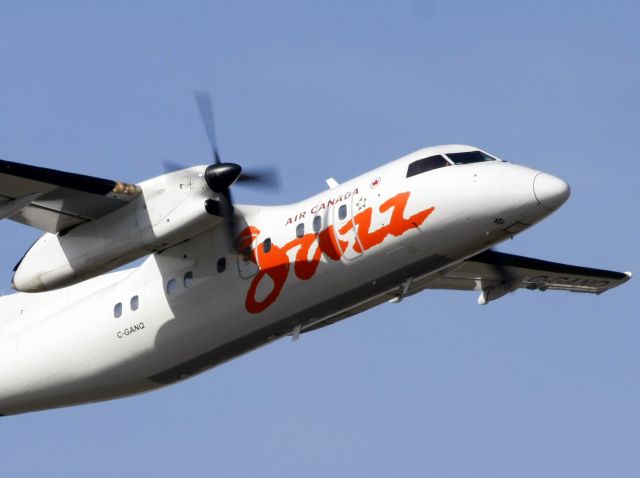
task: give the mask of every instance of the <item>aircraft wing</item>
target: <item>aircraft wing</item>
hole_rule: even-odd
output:
[[[620,285],[632,278],[632,274],[563,264],[488,250],[464,261],[460,267],[446,272],[441,276],[429,281],[425,288],[437,289],[476,290],[482,292],[478,302],[485,304],[519,288],[544,291],[553,290],[600,294]]]
[[[85,222],[99,218],[123,206],[135,198],[141,192],[137,186],[120,182],[23,164],[0,160],[0,219],[7,218],[48,232],[55,233],[66,230]]]
[[[348,318],[384,302],[399,302],[403,297],[412,295],[426,289],[443,289],[476,291],[480,293],[478,304],[486,304],[520,288],[544,291],[549,289],[599,294],[622,284],[631,278],[632,274],[563,264],[488,250],[455,265],[438,272],[420,276],[400,284],[395,277],[388,278],[386,282],[394,283],[391,287],[373,296],[367,294],[357,297],[362,300],[354,302],[351,293],[346,298],[347,302],[342,310],[326,312],[319,310],[305,311],[302,315],[320,317],[302,329],[301,333],[310,332]]]

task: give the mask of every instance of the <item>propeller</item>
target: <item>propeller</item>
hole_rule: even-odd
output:
[[[211,95],[206,91],[196,91],[194,94],[195,99],[207,137],[209,141],[215,164],[221,164],[215,134],[215,128],[213,110]]]
[[[228,233],[232,246],[236,249],[237,225],[234,205],[230,189],[236,182],[243,184],[257,186],[272,189],[279,189],[279,182],[276,168],[265,168],[253,171],[243,171],[242,167],[235,163],[226,163],[221,161],[215,134],[215,126],[211,95],[205,91],[196,91],[194,96],[211,149],[214,162],[205,169],[204,178],[209,188],[218,195],[218,202],[211,199],[207,200],[205,204],[206,209],[210,214],[221,216],[225,221]],[[165,167],[175,165],[165,161]]]

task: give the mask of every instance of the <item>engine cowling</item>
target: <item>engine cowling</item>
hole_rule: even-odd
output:
[[[45,233],[27,252],[16,268],[12,284],[16,290],[26,292],[39,292],[61,288],[101,274],[139,258],[183,241],[217,225],[220,220],[205,211],[205,201],[212,196],[203,178],[204,166],[199,166],[157,177],[139,184],[142,194],[129,204],[105,216],[78,226],[64,234]]]

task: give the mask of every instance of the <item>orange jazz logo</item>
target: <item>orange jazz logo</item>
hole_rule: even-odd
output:
[[[302,280],[309,280],[315,275],[322,257],[335,261],[340,260],[348,247],[352,247],[355,252],[360,253],[381,244],[390,236],[399,237],[407,231],[421,225],[434,211],[434,207],[427,208],[407,218],[404,215],[410,192],[402,192],[384,202],[377,208],[380,213],[392,212],[389,223],[373,231],[370,230],[373,216],[373,208],[369,207],[354,215],[353,220],[349,221],[340,228],[336,235],[333,224],[317,233],[309,233],[296,238],[281,246],[272,243],[269,250],[265,252],[265,244],[261,243],[251,251],[250,259],[259,265],[259,271],[253,278],[246,296],[245,305],[247,311],[256,314],[265,310],[275,302],[279,297],[292,269],[296,277]],[[240,251],[249,248],[259,236],[260,230],[252,225],[242,231],[239,237]],[[258,288],[266,278],[270,279],[271,289],[264,298],[257,299]],[[352,245],[338,237],[354,230],[357,239]],[[292,264],[288,254],[295,250],[295,258]],[[317,248],[312,247],[317,240]]]

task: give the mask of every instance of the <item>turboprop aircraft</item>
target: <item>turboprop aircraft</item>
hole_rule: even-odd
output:
[[[270,172],[252,173],[220,159],[215,140],[210,99],[201,93],[196,98],[213,152],[214,164],[179,169],[135,185],[0,160],[0,216],[45,231],[14,268],[13,287],[18,291],[0,299],[0,414],[8,415],[117,398],[173,384],[282,337],[303,334],[337,322],[385,302],[396,302],[425,289],[451,289],[477,292],[479,305],[488,303],[520,288],[535,291],[556,290],[600,294],[629,280],[632,274],[567,265],[498,252],[491,247],[526,230],[558,209],[571,194],[566,182],[545,172],[508,162],[473,146],[447,145],[421,149],[341,184],[329,178],[327,189],[298,203],[279,206],[235,205],[230,190],[235,183],[273,185]],[[147,255],[138,267],[115,271],[119,266]]]

